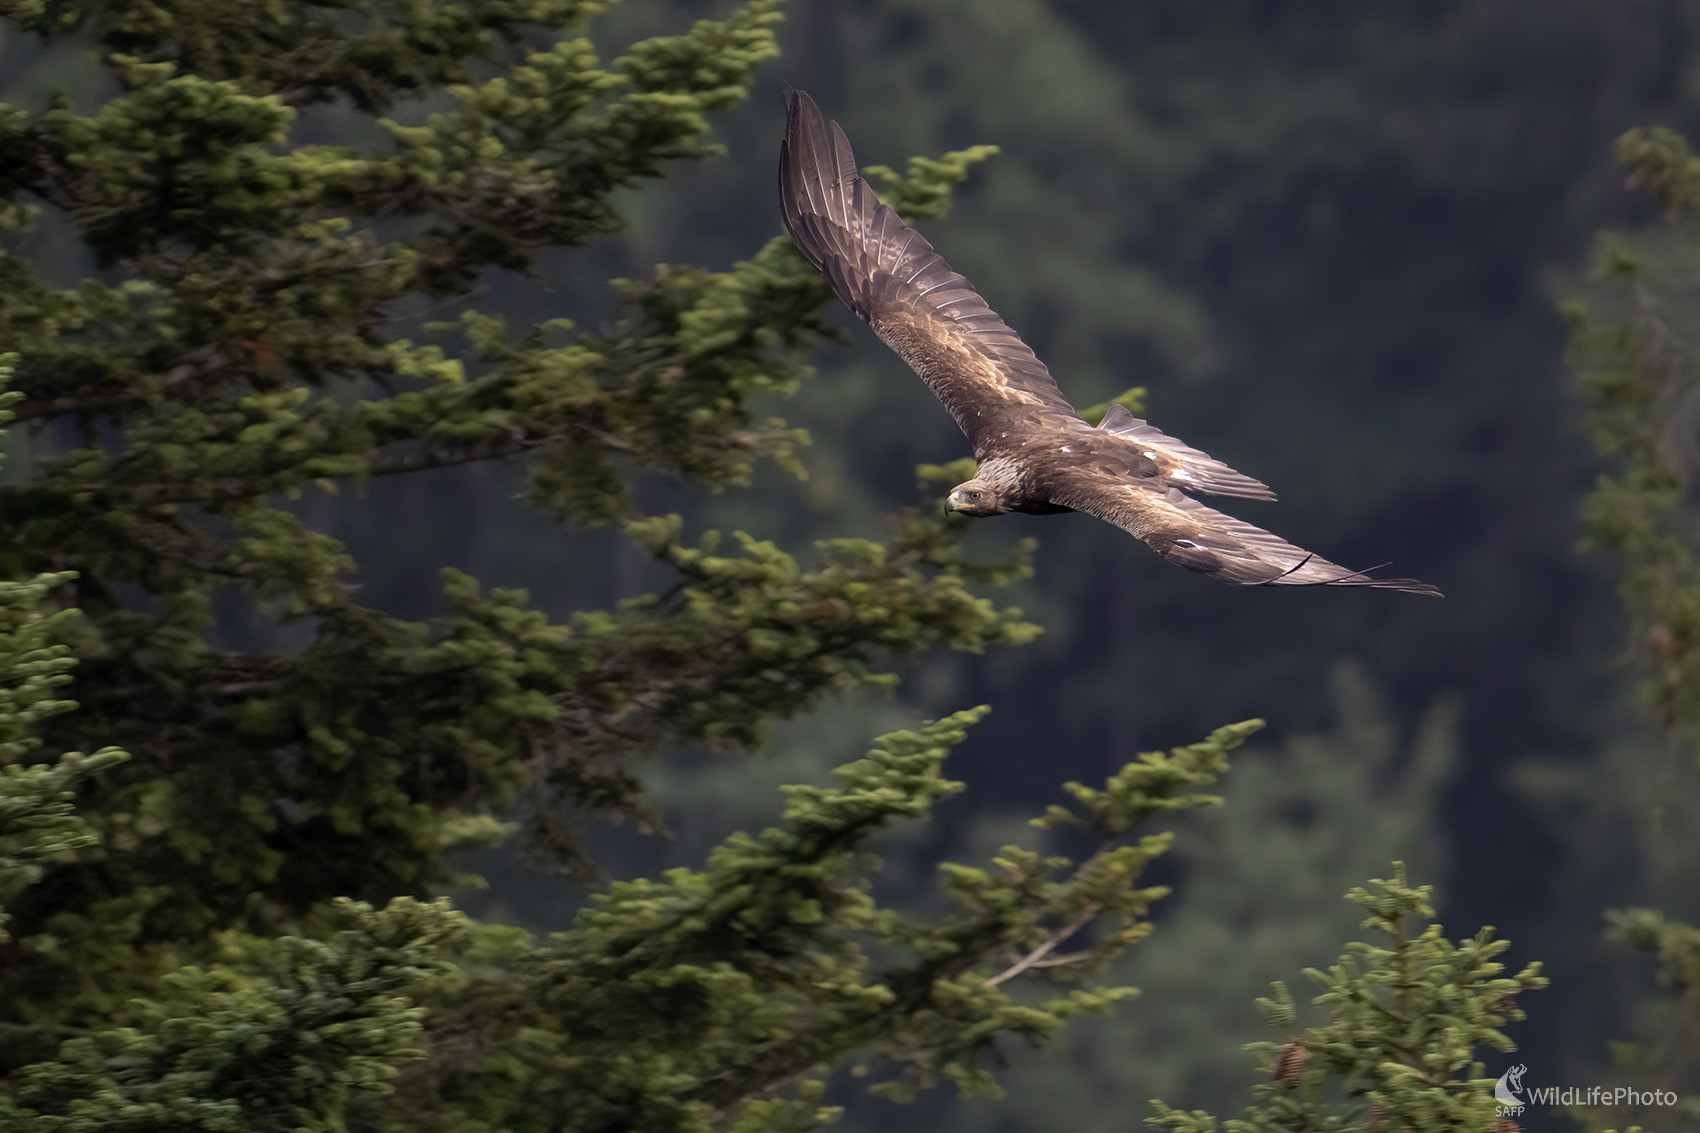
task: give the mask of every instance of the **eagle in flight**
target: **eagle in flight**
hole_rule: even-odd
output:
[[[1259,528],[1202,505],[1189,492],[1274,500],[1269,487],[1162,432],[1115,404],[1095,428],[1079,417],[1035,354],[917,232],[906,225],[861,179],[847,138],[836,122],[827,123],[809,95],[788,89],[786,129],[780,152],[779,187],[784,223],[799,249],[828,280],[839,298],[921,377],[967,436],[977,462],[976,475],[950,492],[947,508],[965,516],[1080,511],[1127,530],[1170,562],[1228,584],[1362,586],[1439,596],[1437,587],[1412,579],[1378,578],[1334,564]]]

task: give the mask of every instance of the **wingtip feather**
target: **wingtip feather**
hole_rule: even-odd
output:
[[[1261,585],[1340,586],[1385,589],[1431,597],[1445,597],[1437,586],[1412,578],[1387,578],[1371,576],[1366,571],[1346,571],[1337,577],[1324,579],[1297,578],[1289,580],[1287,576],[1301,569],[1312,559],[1308,556],[1284,575],[1266,581]]]

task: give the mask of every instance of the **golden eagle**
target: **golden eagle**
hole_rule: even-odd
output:
[[[965,432],[977,462],[976,475],[949,493],[948,508],[967,516],[1082,511],[1131,532],[1170,562],[1229,584],[1366,586],[1439,596],[1437,587],[1411,579],[1378,578],[1339,566],[1245,522],[1203,506],[1185,492],[1274,500],[1271,489],[1113,406],[1096,428],[1080,418],[1032,350],[993,312],[973,287],[875,195],[858,174],[851,147],[837,123],[827,123],[809,95],[788,89],[786,133],[780,149],[779,186],[784,222],[796,245],[826,277],[841,300],[920,376]]]

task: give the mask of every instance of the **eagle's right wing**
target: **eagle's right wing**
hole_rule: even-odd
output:
[[[859,177],[850,144],[836,123],[827,123],[812,98],[792,89],[787,94],[787,125],[780,156],[779,187],[785,225],[799,248],[828,279],[839,297],[921,376],[979,451],[983,433],[1047,415],[1077,416],[1038,357],[920,235],[906,225]]]
[[[1088,471],[1076,473],[1069,483],[1053,486],[1051,501],[1112,523],[1144,541],[1168,561],[1221,582],[1240,585],[1353,586],[1385,588],[1438,597],[1438,588],[1414,579],[1373,577],[1363,572],[1350,570],[1294,545],[1265,530],[1212,509],[1173,488],[1147,487]]]

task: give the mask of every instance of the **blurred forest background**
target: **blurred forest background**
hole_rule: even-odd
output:
[[[1700,5],[1680,0],[1385,0],[1276,4],[1253,0],[798,0],[747,102],[713,119],[726,154],[616,199],[631,225],[524,279],[491,273],[478,304],[518,325],[563,315],[588,328],[610,315],[604,281],[667,262],[727,270],[780,231],[773,187],[783,80],[809,91],[871,164],[995,143],[925,234],[1034,347],[1078,407],[1144,385],[1146,413],[1163,428],[1275,487],[1282,501],[1236,512],[1332,559],[1436,582],[1444,602],[1340,591],[1229,590],[1176,572],[1118,530],[1077,517],[1008,517],[974,526],[968,547],[991,558],[1037,538],[1032,576],[1004,593],[1044,630],[1031,646],[897,660],[896,692],[862,694],[777,728],[759,760],[685,748],[640,770],[673,836],[598,827],[593,855],[616,878],[698,861],[718,838],[774,820],[782,783],[819,782],[874,735],[984,702],[994,707],[950,765],[972,787],[917,838],[882,845],[891,879],[1024,837],[1017,822],[1064,779],[1099,780],[1137,750],[1189,742],[1225,721],[1263,716],[1271,725],[1238,760],[1221,810],[1194,819],[1159,878],[1177,889],[1117,974],[1144,989],[1134,1007],[1074,1025],[1054,1047],[1012,1060],[996,1106],[934,1093],[912,1108],[849,1097],[847,1128],[987,1130],[1131,1128],[1150,1097],[1222,1111],[1243,1095],[1250,1062],[1240,1045],[1266,1035],[1250,1004],[1273,981],[1331,961],[1361,915],[1340,894],[1399,858],[1437,887],[1444,921],[1458,931],[1491,923],[1554,981],[1511,1035],[1541,1083],[1612,1083],[1610,1040],[1660,1033],[1651,962],[1605,940],[1604,909],[1635,904],[1700,917],[1700,791],[1692,755],[1635,707],[1639,652],[1609,555],[1582,553],[1581,502],[1600,469],[1567,355],[1563,301],[1593,294],[1588,269],[1598,232],[1659,224],[1653,203],[1627,190],[1611,142],[1632,126],[1700,127]],[[457,566],[488,587],[523,587],[555,621],[656,588],[655,566],[617,536],[558,527],[516,501],[517,480],[501,468],[475,466],[375,481],[364,496],[307,494],[297,514],[350,546],[366,603],[411,619],[443,613],[438,566]],[[822,349],[798,395],[770,409],[809,431],[804,480],[764,465],[749,488],[710,493],[656,476],[638,489],[644,511],[683,513],[687,531],[738,529],[796,551],[816,537],[882,535],[886,515],[916,502],[915,465],[964,456],[965,442],[919,381],[844,311],[848,345]],[[546,932],[565,928],[587,891],[492,849],[463,862],[490,884],[455,896],[479,916]],[[107,94],[75,41],[52,44],[0,29],[0,99],[33,107],[60,89],[80,108]],[[701,3],[624,0],[594,24],[593,39],[614,48],[704,16]],[[61,282],[92,267],[66,232],[44,229],[27,254]],[[349,125],[336,105],[313,108],[295,140],[338,142]]]

